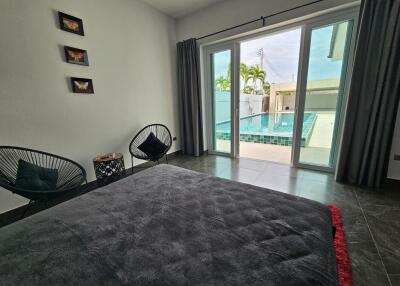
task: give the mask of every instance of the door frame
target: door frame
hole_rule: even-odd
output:
[[[338,154],[343,131],[344,117],[347,105],[349,89],[352,75],[354,51],[356,39],[358,18],[359,4],[351,7],[334,11],[330,11],[314,17],[288,23],[276,24],[271,28],[267,28],[263,31],[236,37],[228,40],[222,40],[217,43],[212,44],[206,43],[200,45],[201,70],[202,80],[202,93],[205,104],[204,108],[208,153],[218,155],[233,157],[239,157],[239,148],[240,140],[239,123],[240,71],[240,43],[246,41],[255,39],[298,28],[302,28],[301,35],[298,75],[297,82],[295,116],[291,160],[290,165],[296,167],[328,172],[334,172],[336,166],[337,156],[334,161],[334,165],[329,167],[305,164],[299,162],[300,151],[299,130],[302,126],[298,123],[303,119],[299,109],[300,99],[299,91],[305,98],[305,94],[307,75],[309,51],[311,40],[311,27],[317,27],[321,23],[331,22],[331,23],[349,20],[353,20],[353,28],[346,74],[346,81],[343,94],[341,111],[338,125],[337,138],[335,146],[335,154]],[[231,49],[231,63],[232,67],[231,82],[234,83],[231,87],[231,123],[231,132],[232,136],[231,141],[231,153],[225,153],[214,151],[213,132],[213,112],[212,107],[211,75],[210,54],[220,51]]]
[[[342,136],[345,114],[348,98],[353,68],[354,49],[356,40],[358,17],[357,11],[350,9],[342,13],[321,19],[308,23],[303,26],[303,35],[301,49],[297,87],[295,117],[294,136],[292,154],[292,165],[296,167],[328,172],[333,173],[336,168],[337,156]],[[335,111],[339,114],[339,118],[334,120],[337,125],[336,139],[332,141],[333,154],[332,161],[332,166],[327,166],[304,163],[300,162],[301,140],[305,106],[308,72],[312,30],[315,28],[327,26],[336,23],[346,21],[353,21],[352,25],[351,38],[348,46],[349,50],[345,75],[345,80],[341,102],[340,110]]]
[[[238,137],[239,129],[239,113],[238,115],[239,107],[239,97],[238,97],[240,86],[240,81],[237,77],[239,74],[239,65],[235,64],[240,60],[240,44],[231,41],[207,47],[202,50],[203,58],[202,62],[204,69],[204,90],[206,95],[205,100],[205,107],[207,136],[208,153],[216,155],[234,157],[238,157],[239,147]],[[212,83],[211,81],[212,77],[211,56],[215,53],[224,51],[231,50],[231,119],[231,152],[229,153],[220,152],[215,150],[214,141],[214,124],[213,115],[214,115]]]

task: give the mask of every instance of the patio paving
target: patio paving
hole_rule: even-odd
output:
[[[291,161],[291,152],[292,146],[283,146],[279,145],[265,144],[249,142],[240,142],[240,157],[262,160],[286,164],[290,165]]]

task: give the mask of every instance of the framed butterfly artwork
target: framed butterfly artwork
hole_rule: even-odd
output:
[[[72,89],[74,93],[78,93],[93,94],[94,92],[93,84],[92,79],[81,78],[71,77],[71,81]]]
[[[67,46],[64,46],[65,56],[66,62],[73,64],[88,66],[89,64],[87,51],[85,50],[80,49]]]
[[[58,12],[60,27],[62,30],[84,36],[83,22],[82,19],[73,16],[60,12]]]

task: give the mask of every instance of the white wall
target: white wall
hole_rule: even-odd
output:
[[[177,34],[179,40],[184,40],[189,38],[198,37],[240,24],[258,18],[305,4],[312,2],[308,0],[245,0],[232,0],[221,2],[180,19],[177,23]],[[281,15],[268,19],[267,24],[270,25],[300,17],[324,10],[337,7],[344,4],[355,2],[355,0],[326,0],[319,3],[309,6],[291,11]],[[260,28],[260,22],[249,25],[211,37],[200,42],[214,41],[219,39]]]
[[[260,113],[262,112],[263,100],[263,95],[248,94],[240,93],[239,106],[239,116],[242,117]]]
[[[169,127],[173,136],[178,135],[178,127],[175,60],[176,29],[174,20],[140,2],[133,0],[42,0],[38,1],[26,0],[0,0],[0,99],[0,145],[12,145],[23,146],[55,153],[72,159],[83,165],[87,171],[89,180],[95,180],[92,162],[93,157],[98,153],[117,152],[124,152],[126,168],[131,166],[128,148],[130,141],[139,129],[150,123],[161,122]],[[82,18],[84,23],[85,36],[83,37],[58,29],[56,13],[57,10]],[[90,63],[89,67],[68,64],[63,61],[63,45],[87,49]],[[70,76],[93,78],[95,95],[79,95],[71,93],[68,80]],[[1,206],[5,206],[5,192],[1,192]],[[179,149],[178,143],[174,143],[171,152]]]
[[[397,117],[397,121],[394,134],[391,153],[390,158],[388,174],[388,178],[400,180],[400,161],[395,161],[394,159],[394,155],[396,154],[400,154],[400,105],[398,110]]]
[[[258,114],[262,112],[262,104],[263,96],[261,95],[248,94],[240,93],[239,105],[240,117],[247,116],[255,114]],[[215,116],[215,120],[217,123],[226,121],[230,121],[231,113],[230,109],[231,107],[231,102],[230,91],[216,91],[215,96],[215,109],[216,107]]]

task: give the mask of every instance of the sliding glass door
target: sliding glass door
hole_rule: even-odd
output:
[[[348,84],[353,42],[356,10],[349,10],[323,16],[300,23],[271,30],[252,37],[248,36],[203,49],[204,84],[206,96],[208,143],[208,152],[236,157],[240,156],[289,164],[302,167],[330,171],[334,169],[344,106]]]
[[[353,20],[346,20],[327,23],[317,23],[307,26],[304,46],[302,87],[298,101],[298,115],[297,144],[295,162],[298,166],[312,166],[327,170],[335,168],[335,163],[340,121],[341,117],[348,70],[348,64],[353,27]]]

